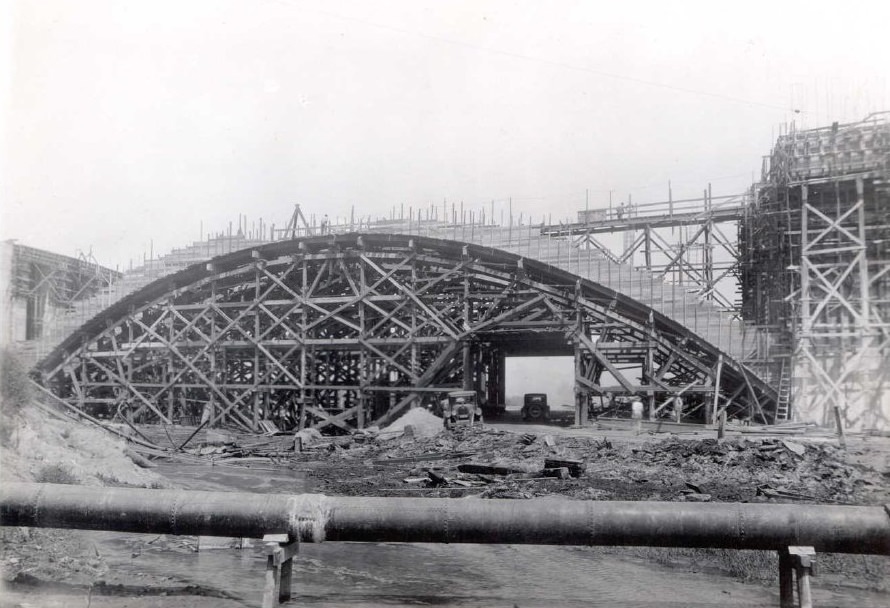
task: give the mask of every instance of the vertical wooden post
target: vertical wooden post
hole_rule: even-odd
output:
[[[463,344],[463,390],[474,390],[474,373],[472,356],[471,343],[469,338],[465,338]],[[465,269],[462,270],[463,282],[463,308],[462,315],[463,321],[469,328],[470,320],[470,273]]]
[[[845,430],[843,424],[842,416],[839,405],[835,405],[833,408],[834,417],[836,422],[839,445],[842,449],[846,449],[846,445]]]
[[[270,411],[271,399],[271,390],[266,390],[261,394],[262,410],[264,416]],[[268,361],[266,365],[268,370],[269,365]]]
[[[251,424],[254,431],[259,430],[259,414],[261,398],[260,391],[255,387],[252,396],[252,409]],[[256,379],[257,368],[254,366],[253,373]]]
[[[586,407],[582,407],[582,386],[580,379],[582,373],[581,356],[581,351],[580,342],[576,341],[574,349],[574,366],[575,380],[574,384],[575,404],[575,426],[584,426],[586,419]]]
[[[368,382],[368,375],[367,368],[368,364],[367,347],[362,343],[359,347],[359,388],[358,393],[357,428],[360,429],[364,428],[365,422],[365,415],[367,407],[367,394],[366,390]],[[365,267],[363,261],[358,261],[359,275],[359,288],[362,299],[358,304],[359,308],[359,315],[360,337],[363,341],[366,335],[366,304],[364,299],[369,292],[366,281]]]
[[[167,417],[172,424],[174,421],[175,387],[171,387],[167,393]],[[172,378],[175,373],[172,364],[168,362],[167,373],[167,378]]]
[[[497,372],[498,394],[498,405],[502,404],[506,405],[506,356],[504,351],[499,348],[497,355]]]
[[[723,363],[723,356],[721,353],[718,357],[717,369],[715,376],[713,399],[710,407],[706,407],[706,424],[713,424],[718,410],[719,395]]]
[[[298,429],[302,431],[305,427],[306,417],[306,403],[308,398],[308,394],[305,387],[308,380],[307,366],[308,362],[307,351],[308,346],[304,341],[300,349],[300,389],[298,421]],[[301,262],[301,295],[304,300],[308,297],[308,273],[307,262],[304,257]],[[308,313],[307,308],[304,303],[301,307],[301,329],[304,333],[303,338],[309,337],[305,334],[305,329],[308,324]]]
[[[210,350],[209,354],[210,360],[210,378],[213,383],[218,381],[216,370],[217,366],[217,347],[215,346],[217,342],[217,321],[215,312],[211,315],[210,339],[214,345]],[[216,409],[215,405],[216,395],[215,391],[209,389],[208,401],[206,406],[208,410],[206,419],[209,421],[208,428],[213,427],[216,414]],[[214,278],[211,288],[211,297],[215,302],[217,281]],[[201,422],[205,422],[203,414]],[[230,233],[231,231],[231,221],[230,223]]]
[[[796,568],[798,595],[800,608],[812,608],[813,606],[810,581],[811,571],[810,567],[799,566]]]
[[[793,575],[793,561],[787,549],[778,551],[779,561],[780,608],[794,608]]]
[[[652,268],[652,264],[651,245],[652,241],[651,234],[651,228],[647,225],[644,230],[644,252],[645,264],[646,270],[651,272]]]
[[[804,183],[801,187],[801,242],[800,265],[800,295],[803,338],[803,345],[805,349],[809,343],[811,330],[811,319],[810,314],[811,296],[809,286],[809,257],[808,212],[809,208],[808,197],[808,186]]]
[[[217,373],[218,380],[213,380],[217,383],[217,387],[221,391],[225,391],[225,395],[219,395],[219,399],[220,403],[219,407],[220,413],[219,421],[220,425],[225,422],[226,412],[226,398],[228,395],[227,384],[229,383],[228,372],[228,350],[222,345],[218,351],[220,361],[217,365],[218,372]],[[234,410],[230,410],[231,414],[234,415]]]
[[[261,398],[258,386],[260,379],[259,367],[260,363],[259,350],[259,346],[254,343],[254,354],[252,371],[253,383],[252,426],[254,431],[259,430],[259,406]],[[253,312],[254,320],[254,340],[259,340],[261,334],[260,311],[260,307],[256,307]],[[259,265],[255,269],[255,300],[259,300],[261,293],[260,276],[262,271]]]
[[[359,351],[359,388],[357,398],[357,417],[356,424],[358,429],[363,429],[365,425],[365,417],[367,406],[367,397],[366,388],[368,383],[367,378],[367,368],[368,362],[366,349],[363,345]]]
[[[292,593],[293,557],[299,553],[299,540],[291,538],[288,534],[273,534],[264,536],[264,541],[267,547],[267,563],[262,603],[262,608],[274,608],[285,602],[291,601]]]
[[[418,325],[418,320],[417,316],[418,310],[416,303],[412,300],[410,304],[411,321],[410,348],[410,370],[416,377],[420,377],[419,368],[419,364],[418,347],[416,337],[416,333]],[[417,267],[416,258],[413,257],[411,265],[411,289],[413,293],[417,293]],[[469,287],[465,285],[465,291]]]
[[[860,317],[862,332],[868,331],[871,325],[870,312],[870,286],[867,251],[866,246],[867,241],[866,224],[866,213],[864,197],[864,183],[862,177],[857,177],[856,184],[858,215],[858,234],[862,249],[859,253],[859,269],[860,297],[861,301],[860,308]]]
[[[656,385],[653,379],[657,373],[654,358],[656,349],[653,345],[655,332],[653,320],[650,318],[649,328],[650,338],[649,344],[646,349],[646,356],[643,362],[643,372],[641,380],[648,388],[646,392],[647,401],[648,415],[649,420],[655,420],[654,405],[654,397]]]
[[[472,360],[471,345],[468,339],[463,344],[463,379],[462,390],[473,390],[473,379]]]
[[[668,185],[668,190],[669,214],[672,218],[674,209],[673,207],[672,188],[671,180],[669,180]],[[673,228],[672,231],[673,233]]]
[[[813,608],[810,581],[815,563],[815,549],[811,546],[790,546],[787,550],[797,580],[798,598],[800,608]],[[781,581],[781,571],[780,573],[780,583]]]
[[[710,213],[712,206],[712,187],[709,182],[705,195],[705,205],[708,219],[705,224],[704,231],[703,268],[703,274],[708,292],[707,299],[711,300],[714,299],[714,288],[713,261],[711,240],[713,225],[712,215]]]
[[[281,563],[280,570],[279,603],[290,601],[292,594],[293,559],[286,559]]]

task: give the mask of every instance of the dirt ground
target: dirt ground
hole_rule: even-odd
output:
[[[322,462],[313,454],[300,455],[318,491],[332,495],[465,497],[526,499],[539,496],[560,495],[579,500],[643,500],[875,505],[890,503],[890,442],[886,438],[866,437],[850,438],[842,451],[833,439],[822,436],[748,436],[739,434],[718,442],[711,432],[684,436],[639,434],[632,432],[561,426],[521,424],[508,416],[507,420],[470,429],[459,429],[428,438],[398,438],[366,444],[361,442],[327,448],[327,458]],[[743,580],[777,584],[777,559],[770,552],[649,548],[602,548],[607,552],[638,555],[680,568],[693,569],[709,568]],[[820,584],[890,591],[890,558],[827,554],[819,556]],[[584,473],[564,479],[542,476],[546,459],[581,460]],[[517,472],[505,475],[464,473],[460,469],[469,462]]]
[[[312,491],[331,495],[500,498],[518,500],[554,494],[578,500],[645,500],[879,505],[890,502],[890,442],[887,438],[851,437],[842,451],[830,437],[800,435],[764,436],[736,434],[720,442],[710,434],[660,435],[592,428],[574,429],[562,422],[546,425],[525,425],[510,415],[477,427],[443,430],[439,419],[414,412],[409,426],[334,438],[307,436],[302,452],[266,459],[266,465],[301,473]],[[88,533],[49,530],[3,529],[0,533],[0,563],[4,584],[0,606],[66,606],[75,600],[90,606],[214,606],[243,605],[242,598],[230,597],[214,589],[183,585],[174,578],[111,567]],[[171,483],[150,470],[137,467],[124,453],[124,446],[100,432],[61,422],[47,423],[41,414],[25,413],[17,431],[7,437],[1,454],[5,479],[13,479],[124,486],[163,487]],[[770,552],[639,548],[601,548],[602,553],[645,558],[684,571],[707,571],[769,586],[777,585],[777,559]],[[890,594],[890,557],[820,554],[818,585],[841,589],[863,589]],[[218,468],[222,456],[242,453],[233,446],[194,448]],[[192,551],[193,540],[183,539],[163,548],[172,551]],[[556,460],[571,470],[544,470],[548,460]],[[242,458],[243,466],[258,466],[257,458]],[[226,458],[226,466],[239,467],[239,458]]]
[[[628,433],[597,433],[597,429],[586,429],[584,434],[556,427],[517,427],[506,424],[457,429],[428,438],[396,438],[383,441],[343,443],[327,447],[323,456],[314,450],[296,456],[296,461],[307,464],[320,492],[339,495],[396,495],[410,490],[420,496],[455,493],[476,494],[486,498],[520,498],[556,494],[582,499],[613,500],[683,500],[695,495],[707,495],[715,502],[817,502],[847,504],[883,504],[890,496],[886,465],[887,449],[880,440],[860,441],[843,450],[828,442],[809,442],[806,438],[738,437],[718,442],[715,438],[641,437]],[[564,479],[543,477],[546,459],[582,461],[584,474]],[[461,473],[460,465],[477,464],[517,471],[512,475]],[[445,483],[428,480],[430,470],[446,478]]]

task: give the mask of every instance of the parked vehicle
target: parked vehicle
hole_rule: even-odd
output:
[[[448,400],[443,413],[444,423],[445,428],[449,429],[455,426],[471,426],[477,422],[482,423],[482,411],[478,404],[478,394],[474,391],[453,391],[448,394]]]
[[[523,406],[521,410],[522,420],[540,421],[547,420],[550,418],[550,408],[547,402],[547,395],[544,393],[528,393],[524,395]]]

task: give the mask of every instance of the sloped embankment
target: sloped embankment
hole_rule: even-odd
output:
[[[148,469],[139,468],[126,454],[125,444],[99,429],[83,425],[60,414],[40,403],[30,389],[28,378],[14,355],[5,350],[0,355],[0,482],[27,481],[102,486],[165,487],[165,480]],[[31,586],[45,583],[78,585],[91,584],[109,573],[109,568],[96,547],[86,540],[86,533],[62,530],[17,528],[0,528],[0,567],[4,584],[8,588],[24,581]]]

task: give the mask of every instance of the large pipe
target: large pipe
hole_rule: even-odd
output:
[[[320,495],[285,495],[118,488],[95,488],[66,485],[6,483],[0,499],[0,525],[69,528],[151,533],[259,537],[272,533],[288,533],[306,542],[333,541],[487,543],[585,545],[643,545],[777,550],[796,545],[810,545],[818,551],[876,554],[890,554],[890,518],[883,507],[724,503],[632,502],[557,500],[504,500],[331,497]]]

